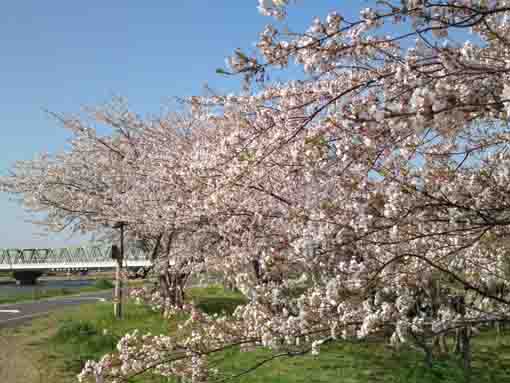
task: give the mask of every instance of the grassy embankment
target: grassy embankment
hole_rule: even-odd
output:
[[[159,315],[142,306],[128,305],[125,320],[113,321],[110,304],[98,303],[54,314],[48,317],[37,320],[27,327],[16,329],[17,333],[10,336],[24,336],[27,351],[39,371],[39,382],[63,383],[76,381],[75,376],[87,359],[97,359],[105,353],[113,350],[120,336],[135,328],[155,334],[175,332],[177,321],[163,321]],[[354,383],[425,382],[429,383],[448,382],[464,382],[464,376],[457,360],[447,359],[435,362],[432,369],[425,368],[422,355],[412,349],[394,350],[381,343],[348,343],[340,342],[324,349],[318,357],[309,356],[275,360],[234,381],[244,383],[337,382]],[[476,338],[474,345],[472,382],[510,382],[510,333],[497,337],[491,332]],[[207,312],[230,311],[243,300],[241,296],[225,292],[218,288],[211,287],[203,289],[193,289],[192,294],[195,301]],[[222,372],[229,376],[243,371],[268,357],[268,352],[261,350],[241,353],[237,349],[222,354],[216,361]],[[132,381],[139,383],[161,383],[167,380],[147,375]]]
[[[35,285],[31,291],[26,293],[13,295],[4,294],[0,294],[0,304],[5,304],[36,300],[61,296],[74,295],[82,293],[106,290],[113,288],[113,284],[111,281],[104,279],[97,279],[93,285],[69,288],[49,289]]]

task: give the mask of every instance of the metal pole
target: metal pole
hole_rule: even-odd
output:
[[[123,313],[122,306],[123,294],[122,271],[124,256],[124,223],[121,223],[120,234],[121,235],[120,240],[121,241],[120,246],[120,259],[118,263],[119,267],[119,308],[119,317],[122,318]]]
[[[114,314],[115,318],[120,319],[122,318],[122,288],[123,290],[122,283],[122,269],[124,254],[124,223],[120,223],[119,228],[120,226],[120,255],[117,259],[116,272],[115,295],[114,304]]]

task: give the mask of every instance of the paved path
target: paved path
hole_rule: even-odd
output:
[[[103,291],[105,292],[86,293],[75,296],[59,297],[30,302],[11,304],[6,304],[0,305],[0,328],[5,327],[10,327],[18,325],[28,321],[36,317],[41,316],[58,309],[70,306],[74,306],[86,303],[89,303],[100,300],[110,300],[112,297],[112,291]]]

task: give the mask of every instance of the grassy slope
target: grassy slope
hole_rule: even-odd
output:
[[[411,350],[395,351],[382,344],[350,343],[340,343],[323,350],[318,357],[310,356],[287,359],[279,359],[266,364],[255,371],[236,380],[243,383],[330,382],[354,383],[375,382],[464,382],[463,375],[455,360],[437,361],[431,371],[424,368],[422,355]],[[30,326],[17,330],[26,336],[38,334],[30,349],[33,358],[37,358],[40,366],[47,368],[44,376],[52,383],[72,382],[86,359],[97,359],[105,353],[113,350],[117,339],[126,332],[135,328],[155,334],[172,332],[176,327],[176,322],[163,321],[159,315],[141,306],[127,305],[125,320],[119,322],[112,319],[110,304],[100,303],[53,314],[49,317],[34,321]],[[497,339],[490,333],[475,340],[472,382],[510,382],[510,334]],[[226,293],[216,288],[192,289],[193,299],[207,312],[230,311],[243,299],[234,293]],[[268,353],[262,350],[246,353],[231,349],[216,360],[225,377],[239,373],[268,357]],[[161,378],[146,376],[135,382],[156,383],[165,382]]]

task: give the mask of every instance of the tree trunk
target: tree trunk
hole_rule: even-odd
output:
[[[446,341],[446,337],[443,333],[433,338],[433,349],[437,351],[439,355],[444,355],[448,354],[448,347]]]
[[[162,296],[167,300],[170,306],[174,307],[183,308],[185,296],[184,289],[187,278],[187,274],[169,271],[168,269],[162,271],[159,278],[160,286],[160,292]]]
[[[471,361],[472,357],[471,352],[470,337],[471,339],[470,328],[467,326],[462,329],[462,359],[464,372],[466,377],[466,381],[469,382],[471,374]]]
[[[235,285],[230,278],[226,277],[224,277],[223,280],[223,285],[224,289],[230,291],[234,291],[235,289]]]
[[[115,296],[114,301],[114,315],[116,319],[121,319],[123,314],[122,305],[123,286],[122,285],[122,259],[118,259],[117,262],[116,271],[115,275],[116,275],[115,283],[114,296]]]
[[[172,282],[171,285],[171,304],[176,307],[183,308],[185,295],[184,294],[184,289],[187,278],[186,274],[178,272],[174,272],[169,275]]]
[[[261,283],[263,278],[260,262],[260,260],[256,259],[254,259],[250,262],[252,262],[253,268],[255,274],[256,280],[260,283]]]
[[[462,342],[461,337],[462,339],[462,329],[456,329],[455,332],[455,344],[454,353],[457,354],[461,354],[462,352]]]

